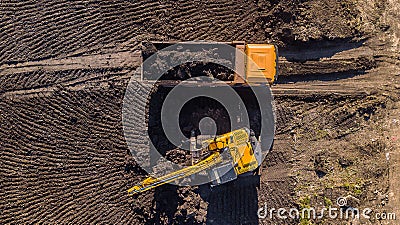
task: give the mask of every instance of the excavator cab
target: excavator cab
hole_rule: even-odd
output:
[[[214,138],[208,146],[209,151],[215,151],[214,147],[217,146],[213,143],[223,143],[218,150],[222,150],[222,156],[225,157],[224,164],[212,169],[210,173],[211,182],[211,186],[215,186],[234,180],[239,176],[251,173],[259,167],[262,161],[260,144],[255,137],[253,132],[252,132],[247,128],[243,128]]]

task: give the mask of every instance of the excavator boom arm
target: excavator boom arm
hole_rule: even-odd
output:
[[[149,177],[137,185],[136,185],[127,191],[130,196],[136,194],[144,192],[162,185],[176,181],[190,176],[198,173],[214,166],[221,162],[222,160],[219,152],[214,152],[203,160],[194,165],[178,170],[158,178]]]

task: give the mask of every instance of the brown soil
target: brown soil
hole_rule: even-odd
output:
[[[312,1],[204,1],[200,2],[174,1],[120,1],[70,1],[4,1],[0,3],[0,147],[2,155],[0,159],[0,222],[6,224],[43,223],[62,223],[205,224],[295,224],[302,223],[339,224],[347,221],[321,221],[258,219],[257,210],[265,204],[270,208],[302,208],[306,198],[312,206],[328,205],[328,198],[334,205],[337,197],[351,195],[358,199],[356,207],[370,207],[377,213],[385,210],[398,212],[398,174],[395,166],[398,159],[398,104],[400,97],[399,41],[400,35],[398,2],[392,0],[382,1]],[[134,198],[127,197],[127,189],[148,175],[137,164],[130,154],[126,144],[121,121],[122,102],[127,83],[140,63],[139,56],[140,42],[147,40],[190,40],[272,42],[280,46],[280,82],[272,88],[275,94],[277,110],[277,132],[273,149],[262,164],[260,177],[249,177],[212,189],[208,185],[178,188],[170,184]],[[140,94],[152,87],[136,81],[136,99],[146,105],[149,99]],[[184,155],[180,151],[167,154],[173,160],[184,161]],[[394,222],[371,220],[361,222],[368,224],[382,224]],[[140,137],[136,143],[139,148],[148,148]],[[157,133],[148,123],[150,134]],[[133,121],[142,127],[144,120]]]

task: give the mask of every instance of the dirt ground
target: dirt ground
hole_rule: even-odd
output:
[[[384,212],[393,212],[399,217],[399,163],[400,37],[400,4],[397,0],[371,1],[362,0],[284,1],[279,0],[235,1],[73,1],[1,1],[0,6],[0,188],[0,224],[48,223],[109,224],[123,223],[142,224],[399,224],[398,220],[378,220],[375,215]],[[272,87],[276,102],[277,130],[273,149],[262,164],[260,178],[248,177],[212,189],[207,185],[180,188],[168,185],[133,198],[127,196],[127,189],[147,176],[131,156],[125,140],[122,124],[122,102],[128,82],[140,63],[139,57],[140,42],[149,40],[166,41],[198,40],[221,41],[242,40],[255,43],[270,42],[278,45],[280,56],[278,83]],[[337,198],[347,196],[351,199],[346,207],[372,208],[371,218],[356,220],[258,218],[257,213],[260,207],[277,208],[335,207]],[[145,106],[149,100],[142,93],[152,87],[136,81],[136,99]],[[142,121],[136,121],[138,126],[149,126],[149,134],[158,132]],[[136,143],[138,148],[147,148],[146,144],[139,137]]]

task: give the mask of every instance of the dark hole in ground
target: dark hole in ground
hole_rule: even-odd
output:
[[[221,134],[229,132],[231,130],[231,126],[228,112],[223,105],[216,100],[208,97],[197,97],[187,102],[183,107],[179,115],[179,124],[180,128],[188,139],[191,135],[191,131],[195,131],[196,135],[200,135],[200,130],[199,126],[200,122],[203,118],[208,117],[212,119],[215,123],[217,127],[217,134]],[[212,126],[210,123],[206,125]]]
[[[320,178],[322,178],[328,173],[326,173],[322,171],[316,171],[316,175]]]
[[[214,120],[217,127],[217,135],[231,131],[230,119],[227,110],[218,101],[208,97],[197,97],[185,103],[182,108],[179,115],[179,126],[182,133],[189,139],[192,130],[196,131],[197,136],[199,133],[199,123],[202,118],[208,117]],[[161,112],[165,99],[173,87],[159,85],[154,91],[151,96],[148,107],[148,134],[153,144],[160,153],[165,156],[167,151],[178,148],[169,141],[164,132],[161,120]],[[259,105],[255,96],[251,89],[247,87],[243,87],[239,88],[233,88],[245,104],[250,124],[250,128],[255,132],[256,136],[259,136],[261,131],[261,111]]]

